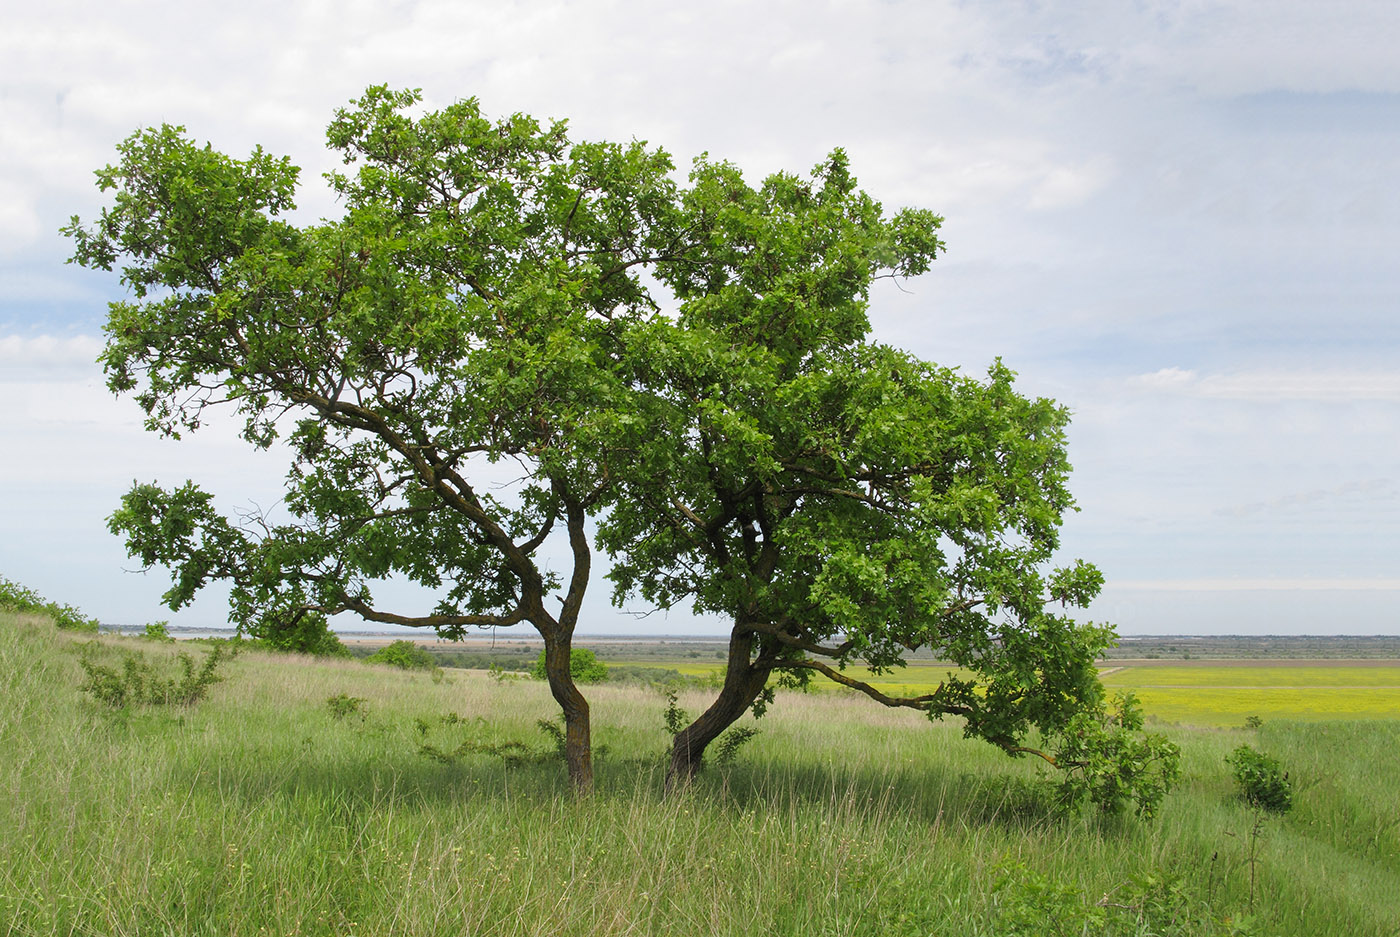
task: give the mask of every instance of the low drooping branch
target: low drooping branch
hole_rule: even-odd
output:
[[[334,606],[307,606],[311,610],[330,615],[348,611],[353,612],[370,621],[414,627],[508,627],[527,620],[524,611],[518,608],[508,614],[477,614],[459,615],[443,614],[420,616],[406,616],[379,611],[361,600],[347,597]]]
[[[820,661],[809,659],[797,660],[780,660],[773,665],[773,669],[805,669],[819,672],[834,682],[859,691],[886,706],[911,708],[927,712],[932,711],[952,715],[968,715],[972,712],[969,708],[948,704],[934,705],[937,699],[937,693],[914,697],[891,697],[865,682],[857,680]]]

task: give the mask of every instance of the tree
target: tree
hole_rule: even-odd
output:
[[[420,95],[374,87],[331,121],[327,141],[357,171],[328,177],[345,208],[342,218],[299,226],[287,221],[298,179],[297,167],[258,149],[241,161],[190,141],[179,126],[139,131],[119,146],[119,161],[96,174],[115,199],[89,229],[76,216],[66,228],[80,265],[120,272],[134,298],[111,304],[102,361],[112,391],[136,396],[150,430],[172,437],[200,428],[212,407],[236,410],[247,442],[262,449],[285,437],[292,451],[283,518],[227,519],[198,486],[135,485],[109,521],[135,557],[173,569],[166,604],[179,609],[212,579],[232,582],[231,617],[241,629],[281,646],[313,649],[327,638],[326,616],[349,611],[372,621],[433,628],[449,637],[473,626],[532,625],[544,639],[549,685],[565,716],[567,770],[579,790],[592,784],[588,704],[570,676],[571,646],[592,564],[585,521],[608,491],[612,472],[600,441],[626,441],[633,394],[614,362],[627,332],[655,314],[638,271],[682,253],[684,244],[669,157],[642,144],[570,143],[563,123],[543,126],[522,114],[492,122],[472,99],[411,118]],[[438,590],[442,600],[429,613],[401,614],[377,605],[371,586],[392,575]],[[564,540],[570,560],[562,575],[547,568],[540,553],[551,539]]]
[[[119,146],[120,161],[97,174],[115,200],[90,229],[71,221],[77,263],[120,271],[134,299],[111,304],[102,361],[114,392],[134,394],[152,430],[171,436],[198,429],[212,407],[237,411],[248,443],[265,449],[284,437],[292,450],[283,517],[228,519],[197,485],[135,484],[109,522],[135,557],[173,569],[167,604],[178,609],[213,579],[233,583],[231,615],[240,628],[278,645],[312,650],[327,642],[327,616],[343,612],[457,636],[467,628],[529,623],[542,635],[550,690],[565,714],[567,769],[579,790],[591,786],[589,708],[571,673],[572,643],[592,565],[588,518],[596,517],[618,591],[668,608],[684,600],[733,620],[726,676],[715,703],[675,737],[670,777],[689,778],[707,745],[746,710],[771,703],[774,685],[825,676],[884,703],[962,717],[969,735],[1079,771],[1076,788],[1110,799],[1162,787],[1173,754],[1158,741],[1131,741],[1132,710],[1109,711],[1092,663],[1113,632],[1051,611],[1051,603],[1083,607],[1102,580],[1087,563],[1049,569],[1068,495],[1063,408],[1020,396],[1000,363],[980,382],[869,341],[868,291],[875,278],[920,275],[941,251],[938,216],[913,208],[889,215],[857,186],[839,149],[806,178],[779,172],[752,189],[734,166],[701,157],[682,188],[665,153],[640,144],[570,143],[562,123],[545,127],[521,115],[492,123],[471,100],[411,118],[420,96],[376,87],[334,117],[327,140],[357,171],[328,177],[345,205],[342,218],[299,226],[289,222],[298,170],[258,149],[241,162],[189,141],[178,126],[140,131]],[[843,672],[857,659],[884,671],[925,647],[963,668],[927,697],[893,698]],[[371,588],[396,575],[440,592],[431,612],[407,615],[380,607]],[[664,315],[648,284],[668,288],[680,309]],[[560,540],[569,558],[556,575],[544,552]]]
[[[1116,807],[1133,797],[1148,814],[1175,776],[1176,752],[1163,738],[1134,736],[1140,725],[1128,703],[1115,711],[1105,702],[1094,661],[1114,635],[1109,627],[1077,623],[1051,606],[1083,607],[1097,593],[1103,577],[1085,562],[1049,569],[1063,514],[1074,506],[1066,487],[1065,409],[1015,393],[1012,373],[998,362],[980,382],[868,341],[867,292],[874,278],[922,273],[939,250],[937,217],[908,209],[886,220],[878,204],[857,189],[839,150],[807,180],[779,174],[754,191],[729,166],[700,163],[685,196],[691,217],[706,219],[707,240],[687,264],[662,268],[683,304],[675,329],[654,336],[641,374],[661,402],[636,471],[619,480],[601,528],[602,543],[622,559],[612,571],[618,599],[635,594],[665,608],[686,600],[732,620],[724,684],[710,707],[675,736],[668,778],[673,783],[698,771],[705,748],[748,709],[760,715],[778,684],[801,684],[818,674],[889,705],[962,718],[967,736],[985,739],[1013,755],[1035,754],[1067,771],[1065,790]],[[858,660],[880,673],[903,665],[905,653],[925,648],[958,666],[931,695],[894,697],[843,672]]]

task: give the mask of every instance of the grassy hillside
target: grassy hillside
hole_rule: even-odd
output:
[[[207,699],[191,707],[146,706],[112,710],[82,691],[82,658],[116,667],[131,649],[172,670],[178,648],[129,638],[71,636],[39,618],[0,614],[0,935],[656,934],[1224,934],[1250,916],[1251,812],[1237,799],[1223,756],[1244,741],[1281,758],[1299,785],[1294,812],[1266,823],[1256,845],[1252,933],[1393,937],[1400,914],[1400,841],[1394,792],[1400,789],[1400,722],[1267,723],[1259,730],[1174,728],[1187,774],[1152,826],[1128,818],[1058,817],[1036,786],[1036,768],[961,737],[958,729],[833,693],[782,697],[731,767],[711,770],[683,797],[661,797],[664,697],[638,687],[592,687],[599,788],[586,802],[575,801],[535,722],[555,712],[543,685],[456,671],[441,679],[348,661],[325,662],[249,651],[225,664]],[[477,750],[445,763],[421,751],[451,752],[466,741]],[[705,703],[698,692],[679,701],[694,711]]]

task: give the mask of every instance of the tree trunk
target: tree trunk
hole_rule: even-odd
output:
[[[576,685],[571,674],[571,640],[546,639],[545,668],[552,695],[563,711],[565,722],[565,758],[568,774],[576,793],[585,794],[591,792],[593,784],[593,770],[591,760],[590,713],[587,701]]]
[[[665,784],[667,792],[687,783],[700,769],[704,752],[709,744],[741,717],[757,698],[767,682],[770,670],[754,666],[751,655],[754,638],[752,633],[737,627],[731,637],[724,684],[714,702],[688,726],[675,736]]]

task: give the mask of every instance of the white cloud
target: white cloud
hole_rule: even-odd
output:
[[[1323,579],[1292,579],[1246,578],[1234,579],[1200,578],[1196,579],[1112,580],[1105,584],[1105,590],[1136,592],[1310,592],[1324,591],[1347,592],[1400,592],[1400,579],[1392,578],[1363,579],[1347,578]]]
[[[0,372],[12,377],[19,371],[48,371],[66,375],[74,369],[97,373],[96,360],[104,345],[99,338],[89,335],[77,335],[62,337],[48,335],[24,336],[11,334],[0,336]],[[26,378],[33,379],[34,375],[27,373]]]
[[[1129,378],[1128,385],[1135,388],[1213,399],[1245,401],[1312,401],[1323,402],[1400,401],[1400,372],[1283,372],[1265,371],[1202,375],[1193,370],[1170,367]]]

